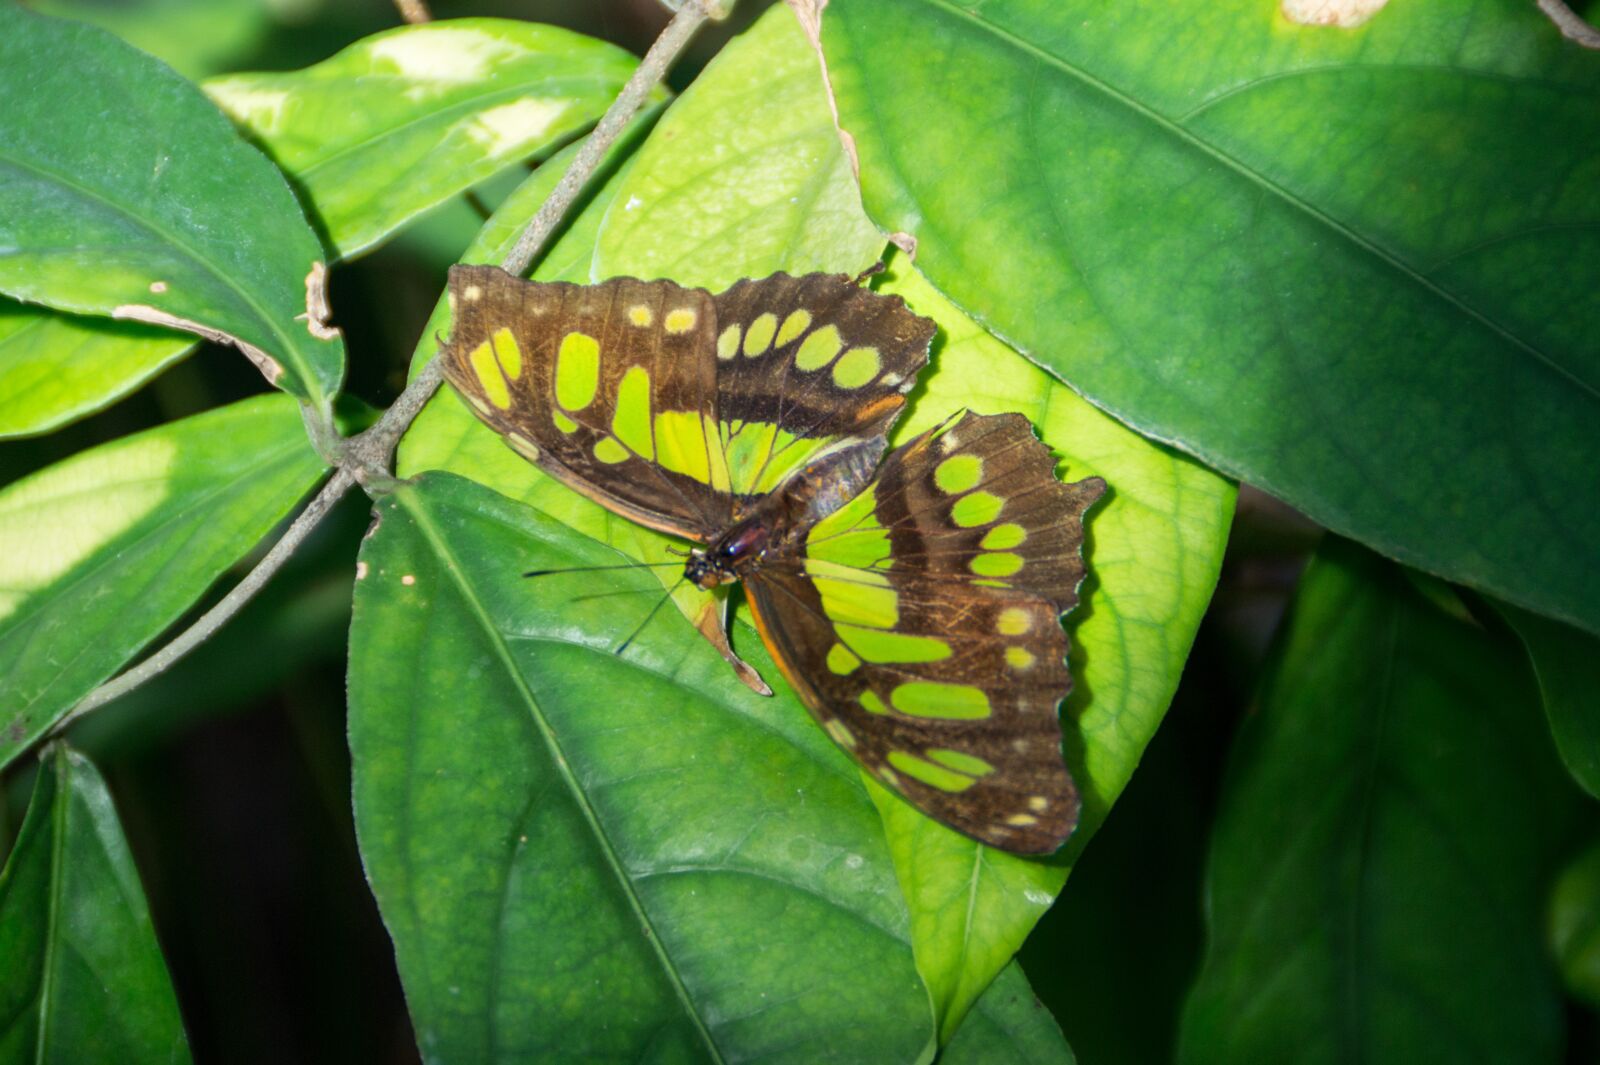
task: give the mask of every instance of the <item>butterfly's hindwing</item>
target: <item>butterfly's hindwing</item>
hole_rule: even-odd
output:
[[[857,286],[847,275],[813,274],[800,277],[778,274],[760,280],[743,280],[714,297],[718,329],[716,343],[720,426],[733,493],[749,499],[772,491],[797,468],[832,451],[886,433],[904,406],[904,396],[925,364],[935,323],[910,311],[899,297],[885,296]]]
[[[728,475],[717,431],[716,366],[706,355],[714,341],[715,311],[708,293],[669,282],[618,279],[591,286],[526,282],[492,266],[455,266],[449,275],[454,326],[443,356],[446,376],[482,419],[523,456],[582,493],[643,524],[701,541],[728,524],[731,504]]]
[[[889,457],[868,489],[808,531],[802,556],[775,559],[746,582],[763,636],[824,729],[863,765],[930,815],[986,843],[1020,852],[1054,851],[1076,823],[1079,799],[1062,761],[1057,706],[1071,687],[1059,614],[1076,599],[1082,514],[1104,488],[1096,479],[1065,486],[1054,477],[1052,459],[1020,416],[967,416],[927,433]],[[978,560],[1002,553],[1022,558],[994,564]]]

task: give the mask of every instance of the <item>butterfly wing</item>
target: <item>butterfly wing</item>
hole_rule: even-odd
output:
[[[445,375],[480,417],[515,450],[553,476],[622,515],[655,529],[703,541],[728,524],[732,497],[717,428],[717,367],[709,354],[715,339],[715,310],[709,293],[663,281],[643,282],[626,278],[590,285],[527,282],[492,266],[453,266],[448,280],[454,327],[443,353]]]
[[[809,530],[794,555],[774,559],[745,582],[759,630],[778,663],[826,731],[860,763],[929,815],[984,843],[1021,854],[1054,851],[1075,825],[1080,801],[1062,758],[1058,705],[1071,686],[1060,614],[1074,605],[1084,570],[1081,553],[1083,515],[1104,490],[1098,478],[1065,485],[1055,478],[1053,458],[1020,415],[989,417],[966,414],[924,434],[888,457],[867,489]]]
[[[759,280],[743,280],[713,298],[717,319],[716,354],[719,428],[738,514],[778,486],[797,468],[886,433],[904,406],[904,398],[925,362],[936,324],[911,312],[902,299],[862,288],[845,275],[815,274],[797,277],[779,273]]]

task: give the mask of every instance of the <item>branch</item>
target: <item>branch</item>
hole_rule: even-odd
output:
[[[430,22],[432,17],[424,0],[395,0],[396,6],[402,18],[406,23],[415,25]]]
[[[222,599],[186,630],[138,665],[92,691],[46,733],[46,739],[60,735],[76,720],[158,675],[208,638],[241,608],[291,556],[294,550],[315,528],[326,514],[355,482],[351,474],[340,468],[291,524],[283,536],[251,571]]]
[[[348,440],[318,441],[319,449],[336,454],[336,472],[256,566],[228,594],[185,631],[135,667],[92,691],[44,734],[46,739],[58,736],[79,719],[165,671],[218,630],[252,598],[351,487],[358,483],[370,493],[384,491],[393,482],[392,455],[400,439],[442,382],[442,364],[436,356],[428,360],[379,420],[367,430]],[[693,35],[707,19],[725,17],[731,0],[686,0],[588,137],[554,190],[522,232],[502,266],[510,273],[523,273],[579,195],[626,124],[644,104]],[[427,10],[421,0],[395,0],[407,22],[427,21]],[[306,419],[316,437],[314,418]]]
[[[508,273],[522,275],[594,173],[604,155],[629,121],[643,105],[697,30],[712,15],[722,16],[724,8],[714,0],[689,0],[678,11],[648,51],[631,77],[580,148],[566,172],[520,236],[501,264]]]
[[[1538,0],[1538,6],[1556,25],[1564,37],[1574,41],[1585,48],[1600,49],[1600,30],[1597,30],[1576,13],[1562,0]]]

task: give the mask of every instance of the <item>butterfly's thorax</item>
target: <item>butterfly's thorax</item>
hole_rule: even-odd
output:
[[[777,490],[736,509],[737,522],[714,539],[707,548],[693,550],[685,568],[685,578],[703,589],[747,578],[756,572],[769,557],[778,558],[793,554],[807,529],[848,502],[869,482],[885,445],[881,436],[848,445],[794,471]]]
[[[762,519],[756,518],[741,522],[730,529],[705,549],[693,549],[685,566],[685,579],[703,589],[710,589],[722,584],[742,579],[758,568],[766,553],[771,531]]]

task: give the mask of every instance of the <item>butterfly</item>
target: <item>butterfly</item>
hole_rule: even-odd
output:
[[[936,323],[845,275],[817,274],[742,280],[718,295],[665,280],[615,279],[592,285],[526,282],[493,266],[452,267],[448,292],[455,325],[443,351],[445,376],[481,419],[522,456],[571,488],[638,523],[692,541],[683,576],[703,589],[742,580],[753,622],[778,668],[828,735],[870,772],[929,816],[983,843],[1017,853],[1053,852],[1075,828],[1080,799],[1062,757],[1058,705],[1071,687],[1060,615],[1077,603],[1084,515],[1105,489],[1099,477],[1063,484],[1051,454],[1021,415],[957,414],[886,455],[886,438],[928,357]]]

